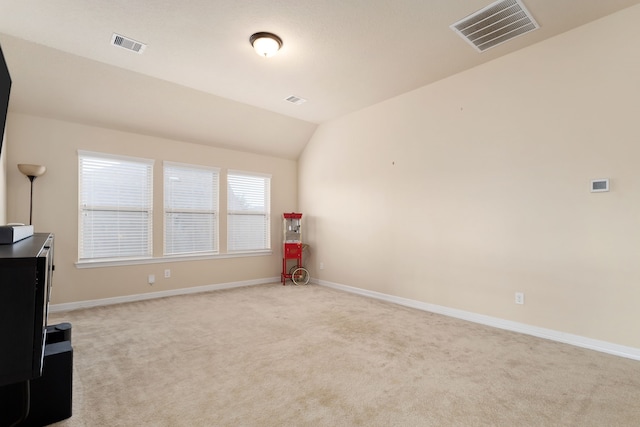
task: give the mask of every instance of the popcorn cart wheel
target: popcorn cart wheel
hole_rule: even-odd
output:
[[[310,274],[306,268],[294,264],[289,270],[289,275],[292,281],[296,285],[307,285],[310,280]],[[303,245],[303,252],[307,247],[307,245]]]

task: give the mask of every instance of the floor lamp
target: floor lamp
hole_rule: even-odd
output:
[[[17,166],[21,173],[28,177],[30,181],[30,208],[29,225],[33,224],[32,223],[32,218],[33,196],[33,181],[38,177],[42,175],[46,172],[46,167],[41,165],[25,164],[18,164]]]

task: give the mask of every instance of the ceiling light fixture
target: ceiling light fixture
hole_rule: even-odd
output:
[[[253,46],[257,54],[264,57],[270,57],[276,54],[278,50],[282,47],[283,43],[281,39],[276,35],[271,33],[265,32],[259,32],[251,35],[250,40],[251,45]]]

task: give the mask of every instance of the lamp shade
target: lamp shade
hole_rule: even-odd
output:
[[[17,164],[18,168],[20,172],[27,176],[39,177],[39,176],[43,175],[46,171],[46,167],[42,165],[24,164]]]
[[[258,55],[265,57],[270,57],[276,54],[283,44],[281,39],[276,35],[271,33],[263,32],[253,34],[250,38],[250,41],[255,50]]]

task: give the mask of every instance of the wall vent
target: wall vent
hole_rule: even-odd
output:
[[[115,46],[121,47],[128,50],[141,54],[143,53],[147,46],[146,44],[137,41],[123,36],[115,33],[113,33],[111,40],[111,44]]]
[[[479,52],[483,52],[519,36],[538,29],[540,27],[520,0],[500,0],[451,25],[450,28],[457,33]]]
[[[286,101],[292,103],[296,105],[299,105],[304,103],[308,100],[295,96],[292,95],[284,99]]]
[[[598,179],[596,180],[592,180],[591,183],[591,192],[608,192],[609,190],[609,179]]]

